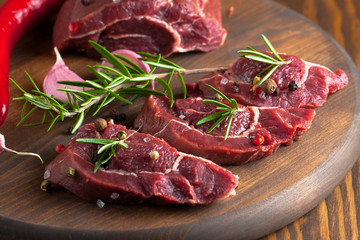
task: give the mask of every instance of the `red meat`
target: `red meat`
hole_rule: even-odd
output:
[[[208,160],[179,152],[164,141],[147,134],[142,134],[119,125],[110,125],[101,133],[97,132],[92,124],[87,124],[80,128],[71,140],[65,151],[59,154],[46,168],[44,178],[52,183],[60,185],[87,201],[105,203],[111,202],[128,203],[140,203],[146,201],[162,204],[207,204],[219,199],[222,199],[235,194],[235,188],[238,184],[238,178],[229,171]],[[97,145],[93,144],[76,142],[76,138],[98,138],[113,139],[119,131],[125,131],[128,137],[125,141],[130,148],[117,147],[116,156],[112,158],[106,168],[99,168],[95,174],[93,161],[96,157]],[[65,174],[67,167],[72,167],[75,171],[74,177],[69,177]],[[150,152],[156,151],[160,154],[158,159],[150,158]]]
[[[348,78],[346,74],[343,70],[337,70],[335,73],[323,66],[307,62],[295,56],[280,54],[284,61],[291,61],[291,63],[286,65],[280,66],[270,77],[275,81],[279,90],[279,95],[271,94],[267,94],[259,87],[254,91],[249,91],[252,87],[251,80],[268,65],[267,64],[244,58],[238,60],[224,73],[215,72],[207,76],[195,83],[187,84],[189,95],[194,97],[213,98],[215,92],[205,85],[210,84],[225,94],[227,97],[236,99],[238,103],[249,106],[280,107],[284,108],[293,107],[318,107],[324,104],[328,95],[336,92],[345,87],[348,83]],[[291,81],[295,81],[298,87],[296,91],[290,91],[288,86]]]
[[[211,104],[202,102],[202,98],[190,98],[177,100],[174,108],[170,108],[170,103],[167,97],[150,96],[144,105],[139,115],[135,121],[135,128],[139,128],[142,132],[151,134],[159,138],[161,138],[180,151],[209,159],[218,164],[232,164],[237,165],[252,161],[271,154],[276,151],[281,144],[290,145],[294,140],[298,140],[301,136],[310,126],[315,114],[313,109],[297,108],[283,109],[285,108],[262,107],[248,107],[240,106],[243,110],[236,113],[230,129],[229,137],[224,140],[228,119],[226,119],[210,133],[205,133],[215,121],[205,124],[196,126],[196,121],[217,111],[215,106]],[[264,143],[260,145],[253,143],[255,136],[260,136],[264,137]]]
[[[53,36],[53,44],[61,51],[72,49],[79,51],[86,51],[88,55],[93,55],[94,51],[88,43],[89,39],[104,45],[110,52],[119,49],[127,49],[152,53],[161,53],[164,57],[174,52],[182,52],[194,50],[209,51],[222,45],[226,37],[226,31],[222,28],[221,17],[221,0],[215,0],[176,0],[172,1],[162,0],[124,0],[120,1],[106,0],[90,1],[89,5],[84,5],[79,0],[67,0],[61,9],[54,27]]]

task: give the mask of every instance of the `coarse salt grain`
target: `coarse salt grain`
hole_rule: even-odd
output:
[[[105,205],[105,203],[103,201],[99,200],[97,200],[96,203],[99,208],[103,208]]]
[[[148,137],[146,137],[142,140],[144,140],[144,142],[149,142],[151,139]]]
[[[44,177],[43,175],[44,179],[48,179],[50,176],[50,171],[48,170],[47,169],[44,173]]]
[[[110,196],[110,198],[115,200],[119,198],[119,194],[115,192],[113,192]]]
[[[228,83],[228,79],[224,78],[222,78],[220,82],[220,84],[225,85]]]

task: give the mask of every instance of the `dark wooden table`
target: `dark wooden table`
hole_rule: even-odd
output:
[[[263,239],[328,239],[359,239],[360,217],[360,156],[357,161],[346,177],[330,196],[329,196],[310,212],[287,226],[267,236]],[[275,0],[279,3],[298,12],[311,20],[322,28],[336,40],[350,55],[360,70],[360,1],[356,0],[305,0],[301,1],[297,0]]]

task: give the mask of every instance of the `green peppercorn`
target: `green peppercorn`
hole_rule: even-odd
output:
[[[125,140],[127,137],[127,133],[125,131],[121,131],[117,133],[116,137],[120,140]]]
[[[216,93],[214,95],[214,100],[219,101],[223,101],[223,98],[220,94]]]
[[[150,158],[154,161],[158,160],[160,155],[159,156],[159,152],[155,150],[153,151],[151,151],[150,154]]]
[[[49,191],[49,190],[51,186],[51,182],[47,180],[43,180],[40,187],[42,191]]]
[[[66,176],[71,177],[73,177],[75,174],[75,169],[71,167],[67,167],[69,168],[66,168],[65,172]]]
[[[296,81],[290,81],[289,85],[288,86],[288,87],[290,91],[294,91],[298,89],[298,85],[297,85]]]

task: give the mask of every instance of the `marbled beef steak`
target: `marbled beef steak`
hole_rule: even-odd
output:
[[[310,126],[315,114],[314,109],[296,108],[250,107],[241,106],[242,111],[236,113],[233,120],[228,138],[224,140],[225,133],[228,121],[226,119],[211,132],[206,133],[215,120],[206,124],[200,125],[196,125],[198,120],[217,111],[216,106],[208,103],[204,103],[201,98],[194,98],[180,99],[176,100],[173,108],[170,108],[170,102],[167,97],[149,96],[135,122],[135,128],[163,139],[178,150],[184,152],[209,159],[220,165],[229,164],[237,165],[252,161],[271,154],[276,151],[281,144],[290,145],[294,140],[298,140],[301,136]],[[257,144],[253,142],[257,136],[262,136],[264,140],[263,144]]]
[[[122,125],[110,125],[102,132],[96,131],[93,124],[88,124],[81,127],[73,137],[65,150],[56,157],[46,168],[44,178],[54,184],[61,185],[81,198],[91,202],[106,203],[110,202],[129,203],[140,203],[146,201],[161,204],[205,204],[234,195],[239,179],[229,171],[208,160],[179,152],[164,141],[147,134],[143,134],[132,130],[128,130]],[[113,139],[121,131],[125,131],[128,137],[125,141],[129,147],[125,148],[117,147],[116,156],[112,158],[106,168],[99,168],[95,174],[93,161],[96,157],[96,153],[99,146],[95,144],[75,142],[79,138],[98,138]],[[66,176],[66,170],[70,167],[76,171],[72,177]],[[154,158],[150,153],[155,151],[159,154]]]
[[[129,49],[135,51],[141,51],[155,54],[161,53],[164,57],[174,52],[183,52],[195,50],[204,51],[210,51],[222,45],[226,37],[226,30],[222,28],[221,15],[221,0],[123,0],[119,1],[111,0],[96,0],[84,5],[81,0],[67,0],[62,7],[55,24],[53,34],[53,44],[61,51],[72,49],[79,51],[85,51],[90,55],[96,54],[89,44],[88,40],[96,41],[111,51],[122,49]]]
[[[255,91],[250,91],[252,86],[251,80],[259,73],[266,68],[267,64],[241,57],[224,73],[215,72],[201,79],[197,82],[187,84],[189,95],[193,97],[213,98],[215,92],[205,85],[208,84],[212,85],[226,95],[227,97],[236,99],[238,103],[249,106],[280,107],[286,108],[291,107],[318,107],[324,104],[328,95],[336,92],[345,87],[348,83],[348,78],[345,72],[340,69],[334,72],[323,66],[305,61],[296,56],[281,54],[280,55],[284,61],[291,61],[291,63],[286,65],[280,66],[270,77],[275,81],[279,90],[279,95],[265,93],[259,86]],[[289,90],[289,85],[292,80],[298,85],[295,91]],[[266,54],[273,56],[271,53]]]

